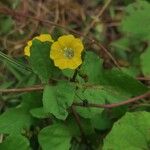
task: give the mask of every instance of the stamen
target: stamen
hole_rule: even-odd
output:
[[[64,50],[64,56],[68,58],[69,59],[71,59],[74,55],[74,50],[71,48],[69,48],[65,47]]]

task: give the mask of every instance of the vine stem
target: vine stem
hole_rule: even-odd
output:
[[[138,77],[135,79],[142,81],[150,81],[150,77]]]
[[[129,99],[124,101],[119,102],[119,103],[105,104],[98,104],[88,103],[87,105],[83,105],[83,103],[74,103],[74,105],[84,107],[89,107],[104,108],[110,108],[119,107],[120,106],[129,104],[137,101],[141,99],[143,99],[149,97],[150,97],[150,91],[147,92],[143,94]]]
[[[79,117],[75,109],[75,106],[72,105],[71,108],[71,110],[73,114],[77,124],[81,133],[81,135],[83,138],[84,140],[85,138],[85,136],[83,128]]]
[[[92,22],[86,27],[88,28],[85,28],[84,36],[88,35],[88,34],[90,31],[95,25],[98,21],[99,19],[102,15],[111,2],[113,0],[107,0],[107,1],[99,12],[94,18]]]
[[[150,97],[150,91],[148,91],[141,95],[128,99],[127,100],[116,103],[108,104],[97,104],[89,103],[86,105],[85,105],[82,103],[75,103],[74,101],[73,105],[75,106],[84,107],[88,107],[103,108],[111,108],[118,107],[120,106],[129,104],[145,98]],[[40,91],[44,89],[44,86],[42,85],[37,85],[37,86],[22,88],[5,89],[0,89],[0,93],[20,93],[27,92],[36,91]]]
[[[74,105],[71,106],[71,110],[73,114],[73,115],[78,126],[82,137],[82,142],[85,142],[91,150],[92,150],[91,145],[88,141],[88,139],[86,137],[83,126],[82,125],[80,118],[77,112],[76,113],[76,109]]]
[[[0,93],[22,93],[26,92],[39,91],[43,90],[45,88],[41,85],[36,85],[38,86],[27,87],[23,88],[19,88],[5,89],[0,89]]]

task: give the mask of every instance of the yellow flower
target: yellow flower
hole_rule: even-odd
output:
[[[35,37],[27,43],[27,45],[24,49],[24,53],[26,56],[30,56],[30,49],[32,45],[32,40],[37,39],[41,41],[42,42],[47,42],[45,41],[54,42],[50,34],[40,34],[42,35],[38,36]]]
[[[82,41],[78,38],[76,38],[72,35],[64,35],[60,37],[59,36],[58,41],[57,41],[52,44],[50,54],[50,58],[53,59],[55,66],[59,67],[61,69],[75,69],[82,63],[81,54],[82,50],[83,52],[84,47]]]

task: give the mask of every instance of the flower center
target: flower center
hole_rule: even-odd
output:
[[[69,59],[71,59],[74,55],[74,50],[71,48],[69,48],[65,47],[64,50],[64,56]]]

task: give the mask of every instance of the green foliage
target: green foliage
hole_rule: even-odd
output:
[[[25,130],[29,129],[30,125],[34,122],[33,121],[30,114],[29,113],[27,109],[23,107],[24,108],[11,108],[9,109],[4,113],[0,116],[0,133],[15,134],[21,133],[24,129]]]
[[[80,75],[86,79],[84,80],[88,80],[88,82],[95,83],[99,82],[99,78],[101,77],[102,65],[102,60],[100,59],[99,58],[97,55],[92,52],[86,52],[86,53],[83,64],[82,65],[80,69]]]
[[[51,83],[51,85],[47,83],[44,87],[43,95],[42,92],[34,92],[22,95],[22,101],[20,105],[16,108],[10,108],[0,116],[0,121],[2,122],[0,125],[0,133],[8,134],[13,135],[20,135],[22,133],[26,135],[30,132],[31,126],[36,124],[36,120],[47,119],[51,118],[50,121],[54,124],[44,127],[37,136],[38,136],[39,143],[42,149],[46,150],[50,147],[56,147],[56,149],[68,149],[73,146],[70,140],[74,137],[79,138],[80,144],[79,142],[78,149],[80,149],[84,146],[86,150],[86,145],[82,144],[80,137],[80,131],[77,126],[75,120],[69,118],[73,116],[70,108],[73,102],[82,103],[86,106],[90,103],[95,104],[103,104],[114,103],[118,102],[123,101],[133,96],[139,95],[147,91],[149,89],[140,82],[135,79],[132,76],[128,75],[121,70],[115,68],[111,70],[105,70],[102,65],[102,61],[95,53],[91,52],[86,52],[83,64],[77,72],[77,78],[75,83],[71,83],[69,80],[65,81],[60,80]],[[98,135],[94,130],[95,129],[100,131],[104,131],[111,128],[113,124],[113,118],[118,118],[122,116],[127,111],[127,107],[118,109],[111,110],[112,116],[102,108],[82,107],[75,107],[75,110],[80,117],[80,122],[82,125],[82,129],[84,133],[87,137],[93,135],[96,139]],[[71,78],[73,75],[72,70],[66,71],[68,72],[63,73],[65,77]],[[49,43],[42,43],[36,40],[33,44],[38,45],[40,44],[42,46]],[[38,69],[37,73],[40,77],[42,70],[38,72],[39,66],[35,64]],[[35,80],[25,83],[30,85],[34,84]],[[63,124],[60,120],[65,120],[65,124]],[[33,54],[34,45],[33,45],[31,55]],[[100,144],[98,143],[93,147],[96,147]],[[93,139],[91,144],[92,146],[94,143]],[[49,78],[47,75],[47,82],[48,82]],[[11,140],[9,144],[14,143]],[[30,61],[33,61],[31,56]],[[41,78],[43,81],[44,76]],[[15,137],[14,142],[16,142]]]
[[[53,86],[48,85],[44,88],[43,99],[43,103],[44,111],[47,113],[52,113],[56,118],[64,120],[67,117],[68,113],[66,109],[70,107],[72,104],[74,99],[75,91],[75,86],[74,86],[68,82],[59,82],[57,85]]]
[[[57,70],[54,66],[52,60],[50,58],[50,44],[47,42],[41,42],[37,40],[34,40],[32,45],[31,48],[31,55],[29,59],[30,59],[30,61],[33,71],[39,76],[42,81],[42,82],[47,83],[48,83],[49,80]]]
[[[88,105],[88,103],[101,104],[113,103],[123,101],[133,96],[141,94],[147,91],[149,89],[148,88],[139,82],[131,76],[130,76],[126,74],[122,71],[117,69],[109,70],[104,70],[102,67],[101,60],[95,54],[91,52],[87,52],[85,58],[85,63],[84,61],[82,68],[81,66],[80,74],[84,74],[88,80],[84,82],[86,83],[82,88],[77,91],[77,95],[75,101],[77,102],[81,102],[86,105]],[[79,114],[84,118],[86,118],[90,119],[91,123],[95,128],[103,130],[111,127],[112,123],[111,119],[103,115],[102,114],[103,110],[102,108],[98,108],[86,107],[88,108],[77,107],[76,109]],[[119,116],[125,113],[126,112],[126,108],[119,108],[123,110],[121,111],[118,109],[114,109],[114,115],[118,115]],[[93,74],[91,67],[92,68],[96,69]],[[91,62],[85,64],[89,59],[90,61]],[[94,85],[93,84],[94,82],[98,84]],[[90,58],[92,57],[93,59]]]
[[[107,114],[101,113],[99,114],[97,114],[91,118],[91,122],[93,126],[95,129],[104,130],[111,128],[112,124],[112,120],[108,117],[110,116],[105,115]]]
[[[65,76],[69,78],[72,78],[74,74],[74,70],[69,69],[66,69],[62,70],[62,72],[64,75]]]
[[[85,61],[82,66],[81,69],[81,75],[85,75],[82,77],[86,76],[87,80],[86,82],[99,84],[102,90],[104,89],[109,91],[109,94],[111,90],[112,92],[112,94],[118,93],[118,94],[126,96],[134,96],[142,93],[148,90],[146,86],[145,86],[141,83],[132,77],[126,74],[122,71],[118,69],[106,70],[103,69],[102,66],[100,58],[95,54],[91,52],[87,52],[87,54],[85,57]],[[86,62],[90,61],[89,62],[89,63]],[[94,70],[91,69],[93,68]]]
[[[77,96],[75,101],[78,102],[82,102],[83,100],[83,104],[84,102],[86,106],[86,100],[87,102],[88,103],[103,104],[105,103],[105,100],[103,96],[101,95],[104,94],[102,90],[101,91],[101,87],[97,87],[97,89],[95,88],[90,88],[83,90],[81,90],[77,91],[77,95],[79,96]],[[90,118],[90,119],[94,117],[96,114],[100,114],[103,110],[104,109],[96,108],[87,108],[77,107],[76,109],[79,114],[83,117],[86,118]]]
[[[40,131],[39,135],[38,139],[39,137],[39,142],[43,150],[50,150],[48,149],[53,148],[59,150],[69,150],[69,149],[71,146],[70,141],[71,143],[71,136],[67,128],[62,124],[55,124],[48,126]],[[47,134],[48,133],[50,134]]]
[[[123,20],[121,25],[123,32],[130,35],[130,36],[134,36],[135,38],[139,38],[143,40],[150,40],[150,25],[149,27],[150,21],[150,16],[149,12],[150,8],[150,4],[148,2],[139,0],[138,2],[131,4],[126,8],[125,12],[125,16]]]
[[[118,150],[122,149],[123,148],[125,150],[143,150],[141,149],[149,150],[150,148],[149,142],[150,140],[149,130],[150,124],[150,113],[148,112],[144,112],[144,111],[142,112],[126,113],[126,115],[116,122],[113,127],[109,134],[107,135],[104,141],[104,145],[103,150],[113,149]]]
[[[111,70],[104,72],[103,76],[103,80],[102,82],[107,88],[107,86],[109,87],[110,86],[111,87],[118,92],[122,92],[121,93],[129,96],[133,96],[141,94],[147,91],[149,89],[139,81],[138,81],[134,78],[129,75],[126,74],[122,71],[114,69],[115,70]]]
[[[149,76],[150,76],[150,48],[149,46],[141,56],[141,64],[142,70],[144,75]]]
[[[148,54],[150,35],[150,26],[149,28],[150,20],[150,16],[149,12],[150,8],[150,3],[144,0],[139,0],[133,3],[132,3],[126,7],[125,8],[124,14],[120,25],[120,30],[123,35],[121,38],[111,43],[112,48],[115,52],[116,55],[123,64],[124,65],[129,67],[129,69],[127,68],[125,69],[131,71],[131,67],[136,74],[135,73],[136,76],[140,74],[141,74],[141,70],[144,75],[149,76],[148,69],[148,63]],[[146,42],[147,46],[144,46]],[[144,53],[142,53],[143,51],[144,49]]]
[[[11,93],[0,93],[0,150],[14,150],[18,149],[29,150],[47,150],[51,149],[62,150],[150,150],[150,108],[149,97],[138,99],[138,101],[117,107],[112,107],[117,103],[121,103],[133,97],[140,96],[149,91],[149,81],[140,81],[136,78],[140,76],[145,77],[150,77],[150,49],[149,45],[150,37],[150,5],[149,0],[138,0],[135,2],[128,0],[122,2],[118,0],[109,4],[103,13],[106,13],[106,17],[101,17],[102,22],[97,22],[90,31],[93,37],[107,44],[106,46],[121,66],[120,68],[113,67],[111,60],[106,54],[95,45],[92,45],[84,36],[84,50],[82,53],[82,63],[77,69],[67,69],[61,70],[56,67],[50,57],[51,46],[53,43],[40,41],[36,39],[32,40],[32,44],[29,57],[17,57],[14,59],[3,53],[7,52],[4,48],[0,54],[0,80],[0,92],[7,88],[14,88]],[[6,47],[10,44],[13,51],[17,47],[22,46],[22,40],[18,42],[19,44],[13,46],[14,41],[18,36],[13,37],[11,31],[20,32],[19,40],[22,36],[24,42],[28,37],[24,37],[26,33],[24,33],[24,26],[17,29],[18,24],[14,25],[13,18],[7,17],[2,15],[0,18],[0,33],[5,39],[0,38],[0,43]],[[62,35],[66,33],[64,29],[56,26],[51,34],[54,42]],[[98,0],[89,2],[90,9],[108,2]],[[68,22],[68,27],[78,29],[79,25],[73,22],[79,19],[74,19]],[[18,0],[13,3],[8,0],[7,2],[13,9],[20,5]],[[42,28],[38,23],[38,34],[41,30],[45,33],[50,32],[49,28]],[[80,27],[81,31],[89,20],[94,16],[86,18],[84,23]],[[8,49],[8,53],[15,56],[15,52]],[[58,42],[57,48],[63,47],[63,43]],[[15,88],[21,88],[18,94]],[[15,21],[22,19],[16,16]],[[65,14],[66,21],[70,17]],[[119,26],[116,21],[121,19]],[[78,48],[79,44],[71,46]],[[73,62],[74,63],[79,60],[74,59]],[[22,18],[26,21],[29,18]],[[106,105],[110,107],[105,109]],[[14,39],[12,43],[10,39]]]
[[[44,118],[42,119],[46,118],[50,118],[52,116],[49,114],[44,112],[44,111],[43,107],[38,107],[40,108],[35,108],[30,110],[30,114],[31,113],[33,117],[41,119]]]
[[[20,135],[11,135],[7,137],[4,142],[0,144],[0,149],[3,150],[15,150],[19,148],[21,148],[23,150],[29,150],[30,145],[28,140],[26,140],[28,139]]]
[[[41,94],[39,93],[29,93],[22,96],[22,101],[21,105],[16,108],[10,108],[6,111],[0,116],[0,133],[11,134],[20,134],[30,129],[30,127],[34,122],[34,120],[29,112],[32,107],[32,109],[37,107],[42,103],[38,100],[41,100],[40,97]]]

